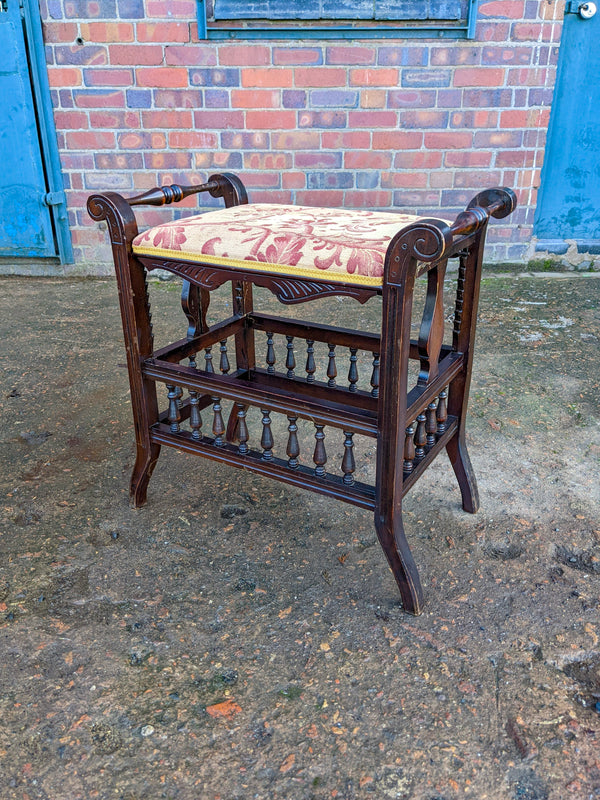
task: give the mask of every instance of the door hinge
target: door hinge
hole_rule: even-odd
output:
[[[64,191],[59,191],[55,192],[50,192],[46,193],[43,197],[43,201],[46,205],[51,206],[58,205],[62,204],[66,202],[66,197]]]
[[[573,13],[577,14],[579,10],[581,4],[580,0],[568,0],[565,9],[565,13]]]

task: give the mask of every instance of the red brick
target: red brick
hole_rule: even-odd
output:
[[[371,136],[370,132],[364,131],[324,131],[322,134],[322,146],[327,149],[366,149],[370,147],[371,143]]]
[[[502,23],[490,22],[486,23],[480,21],[477,25],[477,35],[478,41],[485,42],[492,41],[505,42],[510,40],[510,23]]]
[[[496,128],[498,121],[498,111],[476,110],[456,111],[450,115],[450,127],[455,128]]]
[[[399,152],[394,155],[394,167],[401,169],[418,169],[423,170],[436,169],[442,166],[442,153],[433,151],[408,151],[406,152]]]
[[[444,170],[431,172],[429,178],[431,189],[452,188],[454,184],[454,180],[455,172],[447,169]]]
[[[504,86],[505,70],[501,68],[486,68],[478,67],[476,68],[462,67],[455,70],[453,84],[456,87],[481,86]]]
[[[82,83],[82,73],[80,68],[57,68],[50,65],[48,67],[48,74],[49,86],[54,87],[63,88],[67,87],[80,86]]]
[[[189,25],[184,22],[138,22],[136,26],[137,40],[140,42],[154,42],[158,43],[175,42],[186,42],[190,40],[190,32]]]
[[[320,135],[318,131],[290,131],[282,133],[274,133],[271,138],[271,145],[273,149],[290,150],[299,150],[318,149],[320,144]]]
[[[376,56],[376,49],[371,47],[349,46],[340,45],[338,46],[331,46],[326,49],[326,63],[333,65],[350,65],[359,64],[368,65],[375,64]]]
[[[232,90],[231,95],[231,106],[235,108],[263,109],[272,108],[277,108],[281,106],[280,93],[278,90],[258,90],[249,89],[245,90]]]
[[[381,186],[384,188],[426,188],[428,181],[428,172],[418,171],[420,172],[394,172],[382,173],[381,178]]]
[[[349,127],[354,128],[367,128],[371,129],[378,128],[388,128],[396,126],[398,120],[396,111],[355,111],[349,113],[348,120]]]
[[[80,35],[85,42],[100,42],[104,43],[117,42],[121,43],[134,41],[134,28],[132,23],[126,22],[91,22],[89,23],[81,23],[80,28]]]
[[[172,18],[180,18],[186,20],[194,19],[198,11],[196,0],[170,0],[166,3],[162,0],[146,0],[146,16],[151,19]]]
[[[156,128],[169,128],[173,129],[178,128],[187,129],[191,129],[193,125],[193,116],[191,110],[163,110],[159,111],[142,111],[142,128],[145,130]]]
[[[481,49],[478,47],[457,46],[455,43],[453,46],[439,47],[432,48],[430,54],[430,64],[433,66],[450,66],[472,64],[479,64],[481,57]]]
[[[544,30],[546,26],[540,23],[524,22],[514,23],[511,28],[511,39],[515,41],[529,41],[538,42],[540,37],[548,41],[548,34],[544,37]]]
[[[196,111],[194,114],[194,127],[197,129],[205,129],[222,130],[229,129],[242,130],[244,127],[244,111],[220,111]]]
[[[481,150],[449,151],[444,154],[444,165],[447,167],[457,167],[461,168],[476,167],[480,167],[484,168],[490,166],[492,159],[492,152]]]
[[[300,67],[295,70],[295,85],[300,88],[311,87],[317,88],[328,87],[346,87],[346,71],[342,69],[322,67]]]
[[[43,33],[43,40],[47,44],[73,42],[78,35],[78,27],[76,23],[72,23],[62,20],[60,22],[42,21]]]
[[[497,172],[460,170],[456,172],[454,186],[457,188],[485,188],[498,185],[501,180],[501,173]]]
[[[177,149],[187,149],[192,150],[200,148],[218,148],[218,137],[215,133],[211,133],[200,131],[171,131],[168,136],[169,147]]]
[[[294,164],[297,168],[312,169],[318,168],[339,169],[342,164],[342,153],[321,150],[314,152],[299,152],[295,154],[294,160]]]
[[[167,45],[165,48],[165,64],[175,66],[216,66],[216,52],[208,47],[203,43],[199,44],[183,45]]]
[[[304,189],[306,185],[306,177],[304,172],[293,172],[287,169],[282,176],[282,189]]]
[[[296,192],[296,200],[299,205],[334,208],[343,206],[344,194],[343,190],[307,190]]]
[[[423,134],[419,132],[407,131],[387,130],[389,131],[374,131],[372,137],[372,147],[376,150],[400,150],[417,149],[421,147],[423,142]]]
[[[392,152],[381,152],[358,151],[350,151],[344,153],[344,167],[347,169],[390,169],[392,160]]]
[[[267,69],[247,68],[241,71],[242,86],[247,87],[263,87],[288,88],[293,85],[293,71],[290,69],[272,67]]]
[[[274,47],[272,53],[272,63],[275,65],[295,65],[318,64],[322,64],[322,52],[320,47]]]
[[[116,145],[116,139],[114,131],[69,131],[66,136],[66,140],[68,148],[74,150],[87,150],[114,149]]]
[[[521,168],[534,166],[535,160],[535,151],[510,150],[508,151],[501,151],[496,154],[495,166],[499,168]]]
[[[246,127],[249,129],[268,129],[272,130],[283,129],[294,129],[296,126],[296,115],[294,111],[271,110],[262,110],[260,111],[250,111],[246,112]]]
[[[184,87],[188,86],[188,72],[185,68],[167,67],[158,67],[154,68],[140,68],[136,70],[136,81],[138,86],[143,87],[160,88],[158,87],[171,88]]]
[[[351,190],[345,192],[344,205],[351,208],[366,208],[370,209],[385,208],[390,208],[392,201],[392,197],[391,192],[372,190]]]
[[[97,169],[104,170],[143,169],[143,161],[142,154],[138,152],[126,152],[124,153],[100,153],[95,155],[95,164]]]
[[[524,46],[520,47],[508,46],[492,46],[490,47],[485,47],[482,52],[482,63],[489,65],[514,64],[530,64],[533,54],[532,48]]]
[[[292,204],[292,195],[291,191],[279,190],[280,191],[268,190],[263,191],[256,189],[252,189],[252,201],[256,203],[267,203],[288,204]],[[248,178],[248,172],[244,177],[244,183]]]
[[[545,68],[516,68],[508,70],[507,84],[513,86],[546,86],[548,83],[548,77],[549,69]]]
[[[414,110],[416,111],[401,111],[399,117],[401,127],[413,129],[420,128],[447,128],[448,124],[448,111]]]
[[[202,98],[202,92],[197,89],[158,89],[153,92],[155,108],[192,109],[197,109],[203,105]]]
[[[244,154],[244,169],[257,170],[286,170],[292,167],[292,154],[280,152],[278,153],[264,153],[252,152]]]
[[[87,129],[89,125],[87,114],[81,111],[54,111],[54,120],[55,124],[58,129],[67,130]]]
[[[97,86],[131,86],[133,83],[133,69],[101,69],[85,68],[84,71],[85,84],[90,87]]]
[[[144,155],[144,164],[147,169],[180,169],[189,170],[191,167],[192,158],[190,153],[184,152],[146,152]]]
[[[126,129],[140,129],[140,117],[139,112],[133,111],[111,110],[99,110],[97,111],[90,111],[90,128],[106,128],[111,130]]]
[[[155,149],[159,150],[165,148],[167,143],[165,134],[161,132],[132,132],[120,133],[118,137],[118,145],[120,149],[125,150],[131,149],[135,150],[140,149]]]
[[[125,101],[125,93],[123,90],[117,91],[104,91],[100,90],[87,92],[83,90],[77,92],[74,98],[76,107],[85,108],[124,108],[126,104]]]
[[[447,132],[426,132],[424,140],[425,148],[434,150],[439,149],[443,150],[450,149],[463,149],[472,147],[473,143],[473,134],[465,132],[449,131]]]
[[[524,14],[524,0],[491,0],[479,4],[479,14],[483,17],[494,17],[503,18],[522,19]]]
[[[477,149],[479,147],[492,148],[508,148],[521,147],[523,140],[523,135],[521,131],[477,131],[474,137],[474,145]]]
[[[127,45],[120,45],[114,44],[109,47],[109,57],[110,63],[114,65],[135,66],[147,66],[160,65],[163,61],[163,48],[158,45],[139,45],[135,44]]]
[[[389,86],[396,87],[398,83],[398,70],[391,68],[383,68],[379,69],[350,69],[349,84],[351,86],[371,87],[376,86]]]
[[[511,109],[503,111],[500,116],[500,128],[522,128],[528,125],[529,111],[522,109]]]
[[[271,55],[270,48],[263,46],[241,45],[223,45],[218,49],[219,64],[225,66],[257,66],[270,64],[271,60]]]
[[[363,89],[360,93],[360,108],[370,108],[372,109],[377,108],[381,109],[385,108],[387,94],[385,90],[379,89]]]

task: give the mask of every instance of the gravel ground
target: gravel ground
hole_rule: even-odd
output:
[[[364,798],[414,800],[554,800],[600,798],[600,385],[600,275],[539,276],[507,274],[484,278],[468,437],[483,507],[474,517],[462,512],[454,476],[445,457],[437,460],[405,500],[405,524],[426,591],[426,611],[418,619],[404,614],[368,512],[165,448],[150,484],[148,505],[131,511],[126,494],[133,461],[133,438],[115,282],[107,280],[0,279],[2,495],[0,583],[0,799],[5,800],[155,800],[312,800]],[[153,317],[159,345],[174,327],[185,330],[174,283],[152,284]],[[376,327],[378,307],[337,300],[314,307],[322,319]],[[373,442],[363,445],[357,477],[373,477]],[[226,295],[217,293],[213,308],[225,312]],[[328,450],[332,464],[342,452],[342,441]]]

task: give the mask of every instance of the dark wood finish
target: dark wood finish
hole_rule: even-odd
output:
[[[517,205],[511,189],[491,189],[480,192],[451,225],[435,219],[420,220],[398,232],[387,249],[382,287],[362,287],[336,280],[272,274],[257,263],[252,271],[227,266],[134,255],[131,247],[138,230],[131,207],[144,204],[162,206],[205,191],[222,198],[227,207],[248,202],[245,189],[236,175],[211,175],[205,185],[160,187],[128,200],[114,193],[90,196],[88,207],[92,219],[107,221],[115,262],[129,373],[137,450],[130,490],[132,506],[144,504],[151,471],[164,444],[372,510],[377,534],[399,588],[404,610],[417,615],[423,608],[423,591],[402,523],[402,498],[442,450],[446,449],[459,484],[464,509],[473,513],[478,507],[477,487],[464,440],[484,240],[489,218],[505,218]],[[380,335],[259,313],[253,310],[252,285],[267,287],[283,303],[302,303],[322,296],[347,295],[363,303],[378,294],[384,299]],[[186,337],[154,351],[145,270],[167,269],[183,280],[182,306],[187,322]],[[368,486],[355,480],[354,434],[377,438],[376,485]],[[443,292],[447,260],[459,258],[452,341],[443,342],[444,313]],[[232,282],[233,316],[210,327],[206,323],[210,291],[228,281]],[[326,472],[325,426],[343,431],[344,455],[338,471]],[[415,276],[427,273],[427,292],[417,341],[410,341]],[[315,427],[314,467],[302,463],[298,435],[297,419],[311,420]],[[271,420],[273,413],[287,416],[286,460],[275,456]],[[358,389],[358,351],[372,353],[371,392]],[[251,405],[262,411],[260,449],[253,450],[246,412]],[[350,348],[349,386],[336,387],[338,347]],[[255,366],[255,330],[267,333],[266,370]],[[327,344],[326,381],[316,380],[315,341]],[[306,375],[296,377],[296,340],[307,344]],[[286,336],[285,371],[278,371],[273,336]],[[167,385],[167,409],[159,413],[156,383]],[[410,359],[419,360],[419,375],[415,386],[407,385]],[[211,407],[210,436],[204,435],[200,410]],[[234,404],[226,427],[222,416],[222,398]],[[212,347],[220,343],[220,370],[214,370]],[[234,337],[236,368],[231,370],[228,346]]]

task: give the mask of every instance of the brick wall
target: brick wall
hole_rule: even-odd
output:
[[[378,208],[396,208],[419,213],[447,214],[460,210],[481,187],[503,184],[516,188],[521,206],[508,224],[495,223],[490,233],[489,262],[522,261],[528,252],[552,94],[564,3],[547,0],[493,0],[481,2],[476,41],[417,39],[413,40],[209,42],[197,40],[195,0],[42,0],[42,10],[49,73],[78,271],[105,271],[110,258],[105,234],[86,217],[85,202],[90,191],[108,189],[130,193],[168,182],[201,182],[213,171],[228,170],[242,175],[253,200]],[[144,221],[150,224],[171,211],[148,210]]]

